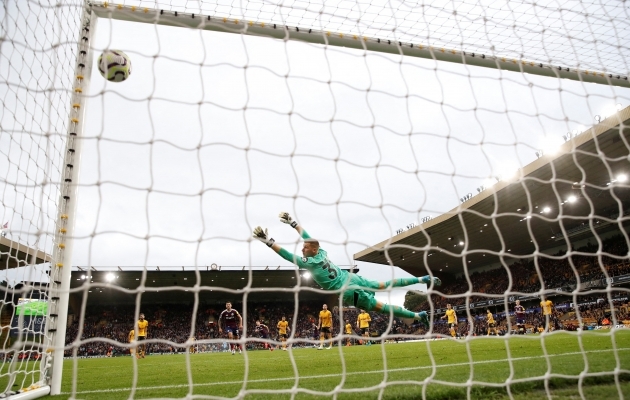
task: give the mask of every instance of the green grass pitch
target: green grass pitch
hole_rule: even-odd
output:
[[[519,399],[548,398],[546,389],[556,398],[580,398],[580,387],[585,398],[630,398],[630,331],[608,331],[604,332],[588,332],[581,335],[561,332],[545,336],[543,340],[539,335],[505,338],[476,338],[467,343],[462,340],[423,341],[367,346],[338,347],[321,351],[311,348],[302,348],[291,351],[251,351],[244,355],[225,353],[210,353],[186,355],[153,355],[135,362],[129,357],[70,360],[66,360],[63,381],[63,399],[71,396],[73,371],[76,365],[76,397],[82,399],[181,398],[192,395],[198,398],[237,397],[246,393],[245,399],[290,399],[293,391],[299,399],[332,397],[336,390],[338,399],[419,399],[425,396],[429,399],[459,399],[463,398],[498,399],[513,397]]]

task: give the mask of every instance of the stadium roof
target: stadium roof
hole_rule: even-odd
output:
[[[27,266],[25,265],[39,264],[51,261],[51,256],[39,250],[34,249],[18,242],[13,241],[0,235],[0,269],[6,269]]]
[[[107,271],[97,267],[72,272],[71,287],[72,293],[82,296],[86,294],[88,303],[109,304],[124,304],[135,303],[138,293],[138,288],[143,280],[146,287],[142,293],[142,303],[148,304],[171,303],[185,303],[194,301],[195,286],[198,284],[201,290],[199,300],[203,303],[212,303],[230,301],[237,303],[242,302],[247,291],[247,301],[292,300],[298,291],[300,301],[320,300],[327,296],[312,279],[303,276],[306,271],[289,268],[250,269],[245,267],[213,269],[208,268],[198,269],[198,277],[194,267],[180,267],[176,270],[168,267],[148,267],[144,278],[142,270],[129,271],[126,267],[116,271]]]
[[[440,216],[353,255],[355,260],[397,266],[416,276],[425,275],[429,267],[434,273],[445,272],[459,275],[465,265],[471,269],[499,261],[500,256],[509,259],[519,257],[531,257],[537,246],[540,252],[567,245],[567,241],[579,240],[629,225],[630,218],[617,219],[621,202],[627,214],[630,195],[630,184],[612,181],[619,173],[630,175],[630,106],[566,142],[555,155],[544,155],[519,170],[513,179],[499,182],[465,201],[459,206]],[[571,196],[575,196],[575,201],[567,201]]]

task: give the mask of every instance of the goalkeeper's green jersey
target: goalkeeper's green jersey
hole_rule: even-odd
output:
[[[348,278],[348,272],[341,269],[329,260],[326,251],[320,248],[317,254],[313,257],[300,257],[282,248],[278,254],[284,259],[297,265],[299,268],[308,270],[311,274],[314,281],[324,289],[329,290],[337,290],[344,286]],[[302,229],[302,237],[309,240],[310,236]]]

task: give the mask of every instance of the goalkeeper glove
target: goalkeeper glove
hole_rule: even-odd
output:
[[[269,237],[267,229],[264,230],[259,226],[253,230],[253,237],[258,240],[264,243],[269,247],[272,247],[275,242],[275,240],[274,239]]]
[[[286,212],[281,212],[279,215],[280,220],[282,223],[289,224],[292,228],[296,228],[297,224],[298,225],[297,221],[292,220],[292,217]]]
[[[420,280],[421,282],[427,284],[425,285],[430,285],[432,278],[431,280],[431,276],[427,275],[420,278]],[[437,277],[433,277],[433,282],[435,286],[440,286],[441,284],[441,280]]]

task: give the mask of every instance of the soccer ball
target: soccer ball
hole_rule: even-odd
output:
[[[101,75],[109,81],[114,82],[121,82],[126,80],[131,74],[131,62],[128,56],[123,52],[119,50],[107,50],[100,55],[98,59],[98,68]]]

